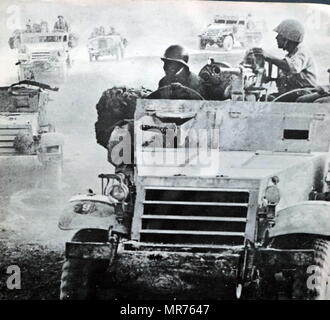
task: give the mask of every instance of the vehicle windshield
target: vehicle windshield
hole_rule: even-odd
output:
[[[19,112],[38,112],[38,94],[35,94],[35,90],[30,90],[30,95],[27,91],[26,94],[13,95],[8,92],[8,88],[5,87],[0,89],[0,112],[16,113]],[[21,90],[16,89],[16,93],[21,93],[24,88]]]
[[[22,37],[22,42],[25,43],[45,43],[62,42],[66,42],[67,40],[67,35],[49,34],[23,34]]]

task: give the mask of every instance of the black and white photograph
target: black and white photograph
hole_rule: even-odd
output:
[[[161,308],[122,304],[118,315],[143,315],[147,318],[157,315],[208,315],[210,305],[202,301],[245,300],[330,300],[330,4],[295,2],[257,2],[190,0],[0,0],[0,300],[49,300],[176,301]]]

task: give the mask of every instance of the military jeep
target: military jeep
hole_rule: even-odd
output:
[[[68,204],[59,222],[59,227],[64,230],[78,230],[72,240],[66,243],[66,260],[63,266],[61,285],[61,299],[113,298],[156,299],[328,299],[330,244],[330,197],[328,187],[330,180],[329,163],[330,109],[323,104],[280,102],[282,97],[269,101],[260,93],[265,90],[261,65],[243,64],[238,69],[212,60],[201,69],[200,76],[220,89],[219,100],[205,101],[198,93],[189,95],[192,100],[180,100],[180,92],[190,93],[176,84],[159,89],[144,99],[138,99],[133,121],[123,121],[113,129],[108,143],[109,159],[116,167],[116,174],[100,174],[102,192],[98,195],[91,190],[87,194],[74,196]]]
[[[55,82],[61,82],[66,79],[68,70],[72,65],[72,61],[70,53],[72,42],[70,34],[65,32],[48,32],[44,33],[38,32],[19,32],[17,36],[16,46],[18,51],[18,76],[19,80],[32,80],[46,83],[54,79]]]
[[[49,170],[56,173],[56,179],[59,179],[61,174],[63,157],[63,139],[61,135],[55,132],[54,126],[48,122],[46,110],[46,106],[49,100],[49,90],[55,91],[59,88],[53,88],[45,84],[27,80],[4,87],[0,87],[0,158],[2,162],[2,170],[5,170],[6,158],[11,163],[19,158],[24,158],[25,167],[27,166],[27,162],[33,159],[32,163],[36,163],[41,165],[43,170]]]
[[[97,61],[99,57],[106,56],[114,56],[118,61],[124,58],[126,43],[127,45],[127,41],[117,34],[113,35],[100,35],[92,38],[88,40],[88,45],[89,61],[93,61],[94,58]]]
[[[246,18],[241,18],[234,16],[230,17],[228,16],[216,16],[213,23],[208,25],[206,29],[203,33],[199,35],[199,49],[205,50],[207,45],[216,45],[220,48],[222,48],[227,51],[233,50],[233,47],[239,45],[245,47],[250,47],[259,45],[262,39],[263,25],[262,21],[254,21],[251,27]]]

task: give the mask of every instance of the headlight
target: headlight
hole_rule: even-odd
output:
[[[128,197],[129,193],[129,189],[127,185],[126,185],[124,181],[125,177],[123,174],[119,173],[113,176],[115,176],[116,177],[109,180],[108,181],[104,194],[109,197],[110,200],[117,202],[121,202],[125,200]]]
[[[111,190],[110,193],[110,195],[114,198],[119,201],[121,201],[125,200],[128,194],[126,190],[120,185],[114,185]]]

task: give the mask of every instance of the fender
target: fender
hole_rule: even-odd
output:
[[[64,139],[63,135],[55,132],[49,132],[41,135],[40,145],[42,149],[43,148],[58,146],[63,146],[64,144]]]
[[[64,211],[59,220],[58,226],[62,230],[89,229],[99,229],[108,230],[110,226],[114,227],[118,224],[115,213],[115,202],[111,202],[107,196],[93,194],[81,195],[83,194],[72,197],[64,209]]]
[[[53,132],[49,132],[41,135],[38,152],[38,158],[40,162],[45,164],[48,163],[61,163],[63,155],[62,154],[62,147],[64,143],[64,139],[62,135],[58,133]]]
[[[330,202],[322,201],[303,201],[279,211],[276,216],[275,225],[269,232],[269,237],[274,237],[291,234],[315,234],[325,236],[330,236]]]

